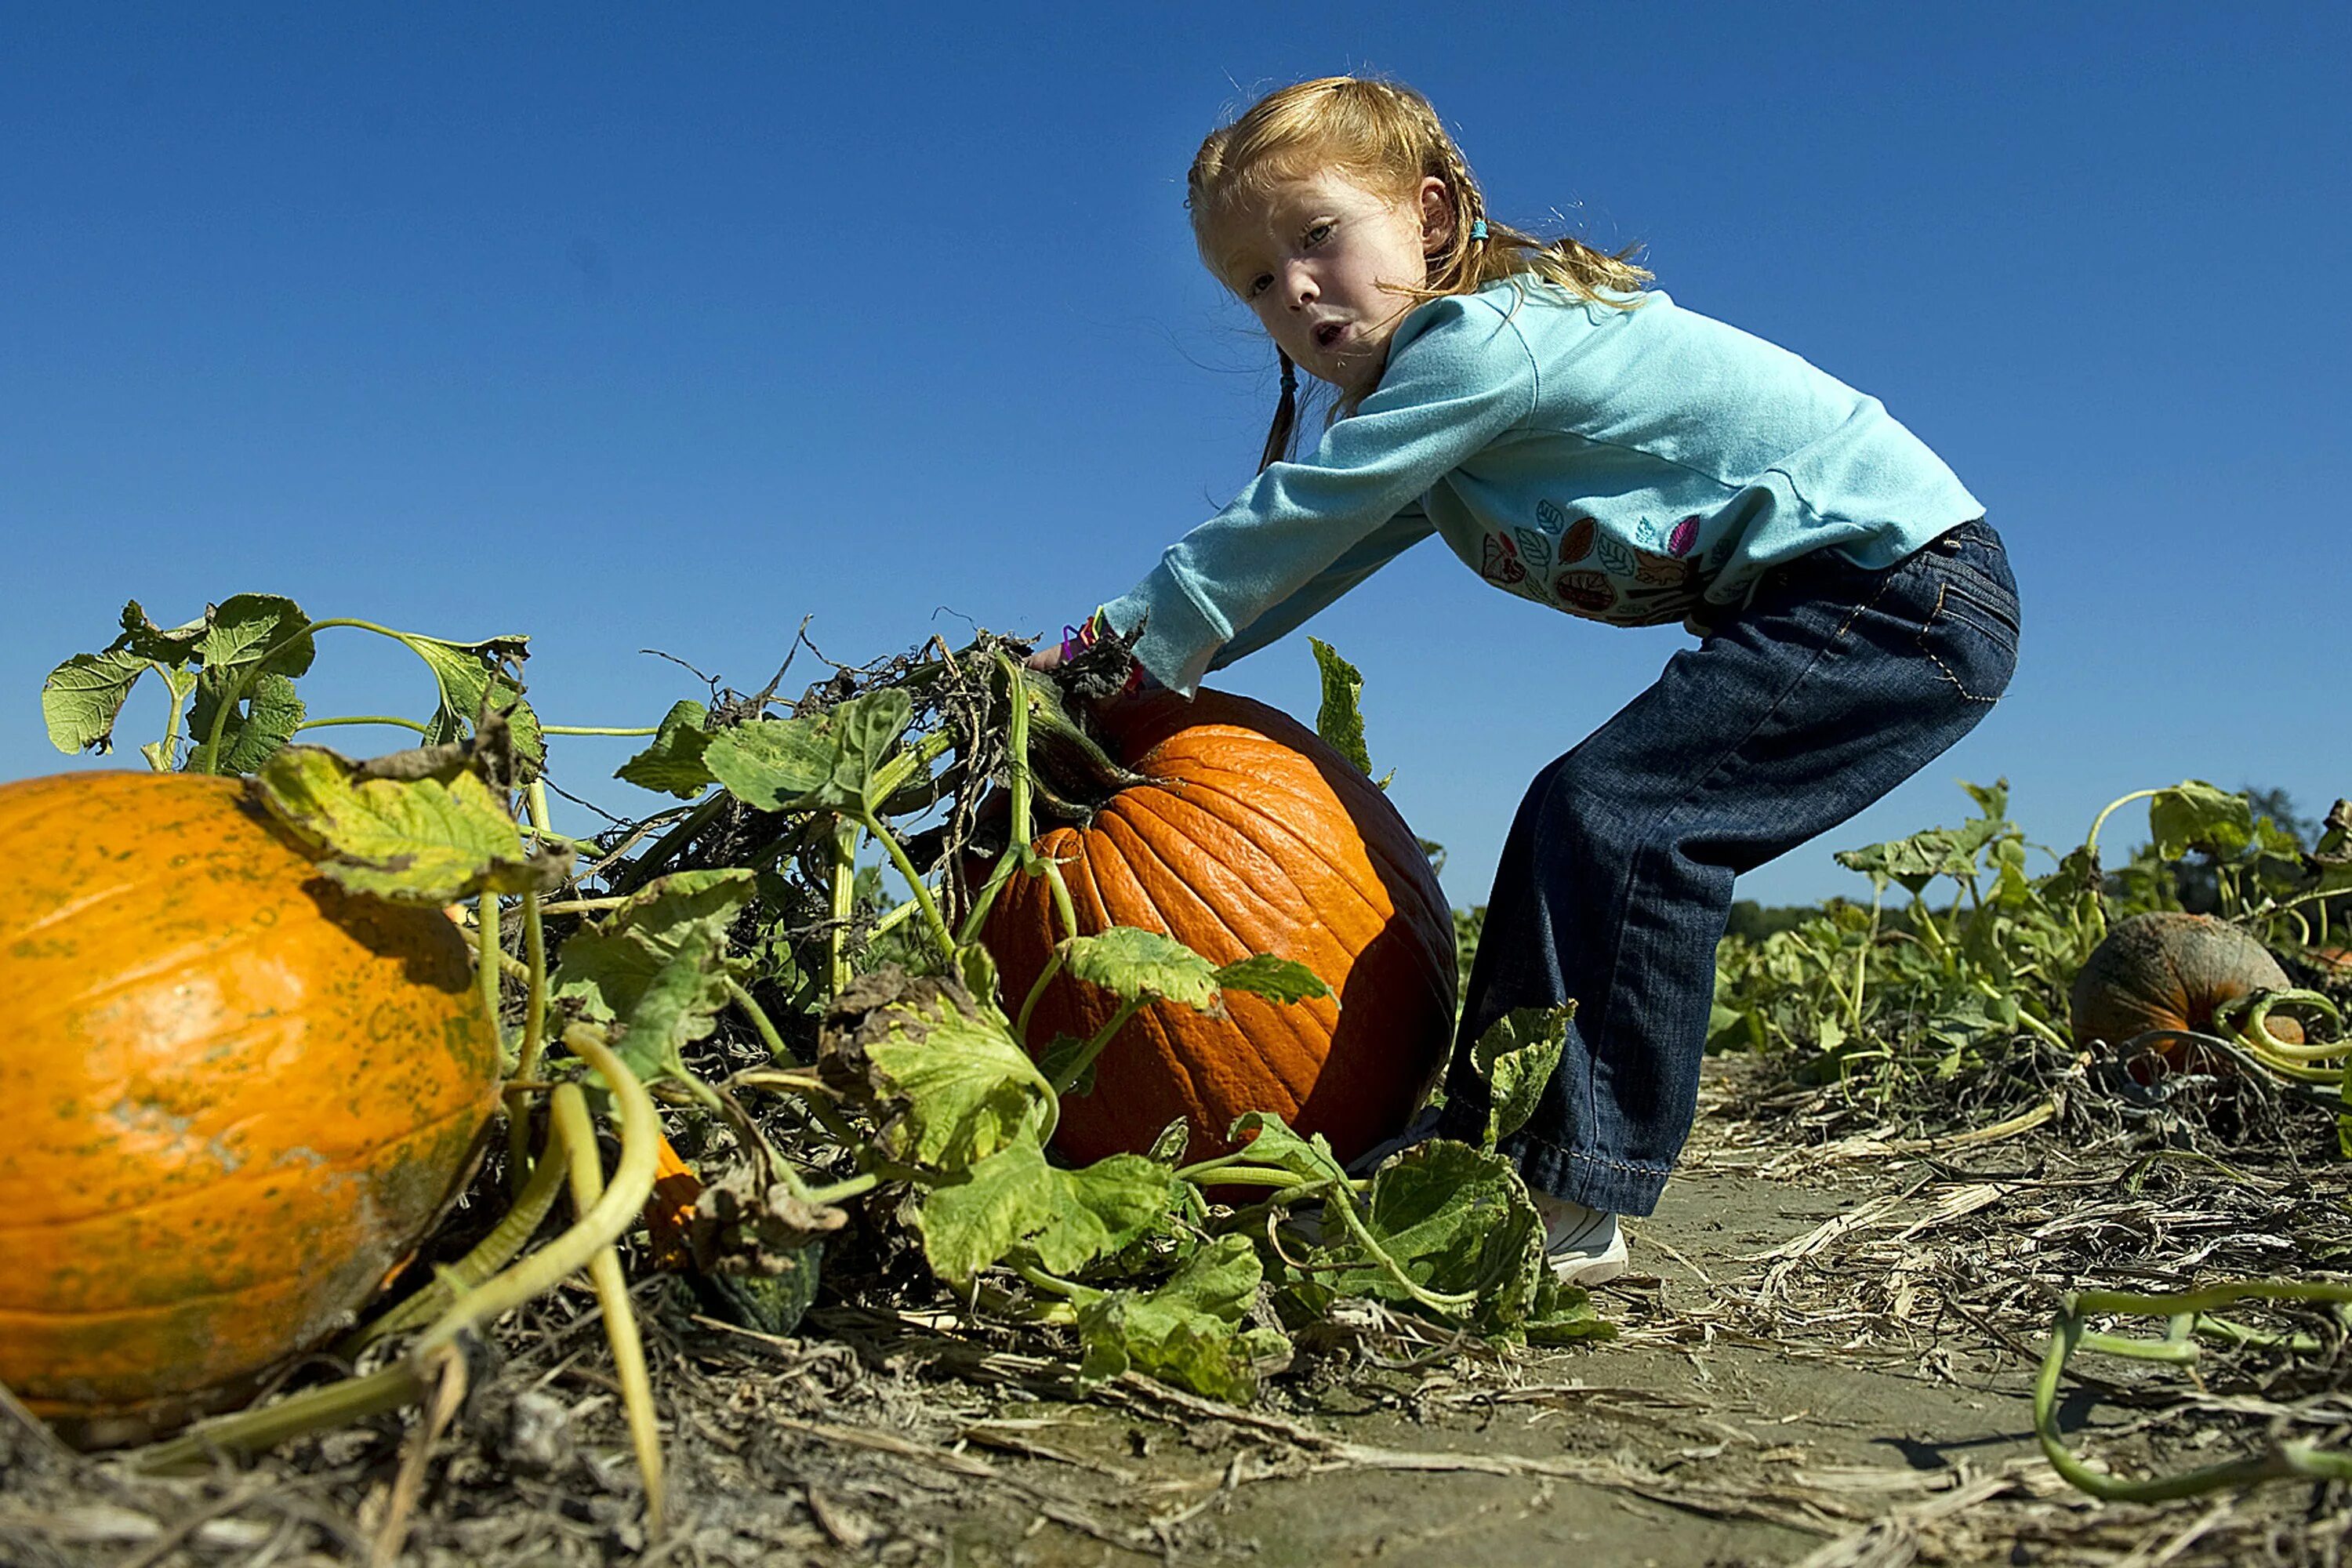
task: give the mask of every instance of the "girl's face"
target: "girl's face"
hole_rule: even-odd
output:
[[[1267,331],[1298,366],[1351,396],[1360,396],[1378,384],[1397,324],[1419,301],[1397,289],[1421,287],[1427,277],[1427,255],[1451,239],[1453,215],[1444,181],[1428,176],[1403,200],[1376,194],[1333,171],[1285,180],[1272,186],[1264,199],[1228,215],[1214,236],[1214,271],[1249,305]]]

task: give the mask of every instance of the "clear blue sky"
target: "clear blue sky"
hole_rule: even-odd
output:
[[[750,689],[772,673],[803,616],[826,653],[857,662],[944,632],[1052,627],[1121,591],[1246,479],[1273,396],[1270,354],[1192,258],[1180,197],[1200,135],[1254,93],[1302,77],[1369,68],[1419,85],[1454,124],[1500,216],[1615,247],[1635,240],[1679,300],[1784,344],[1886,402],[1983,497],[2012,547],[2029,625],[2014,691],[1971,739],[1856,823],[1742,884],[1768,902],[1862,889],[1828,851],[1962,816],[1956,779],[2008,776],[2031,834],[2069,846],[2109,797],[2188,776],[2285,786],[2310,814],[2352,788],[2346,651],[2351,134],[2340,107],[2352,13],[2342,5],[1546,5],[1462,10],[1423,3],[1338,6],[8,6],[0,42],[0,779],[75,767],[43,739],[35,693],[55,661],[104,644],[127,597],[171,625],[239,590],[446,636],[532,633],[534,697],[551,722],[646,723],[697,685],[654,647]],[[1364,668],[1370,747],[1413,825],[1451,847],[1454,899],[1478,901],[1524,781],[1641,689],[1684,638],[1580,622],[1491,591],[1433,542],[1410,554],[1313,626]],[[335,633],[306,686],[313,712],[425,711],[422,667],[358,634]],[[1228,671],[1227,683],[1311,714],[1313,666],[1302,637]],[[608,778],[628,742],[559,742],[557,782],[630,813],[657,803]],[[134,697],[118,766],[161,727],[160,695]]]

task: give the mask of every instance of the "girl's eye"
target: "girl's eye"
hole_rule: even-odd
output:
[[[1321,244],[1331,234],[1334,225],[1328,221],[1320,221],[1309,226],[1304,237],[1306,244],[1311,247]]]
[[[1244,293],[1245,299],[1254,299],[1271,284],[1272,280],[1270,275],[1261,274],[1253,278],[1245,287]]]

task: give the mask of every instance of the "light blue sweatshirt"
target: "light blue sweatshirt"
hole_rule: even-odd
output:
[[[1885,567],[1985,510],[1931,450],[1871,399],[1782,349],[1648,291],[1636,310],[1615,310],[1523,278],[1423,303],[1399,323],[1380,384],[1353,415],[1332,424],[1310,457],[1267,467],[1223,510],[1175,542],[1137,588],[1104,607],[1112,627],[1145,627],[1134,653],[1154,678],[1189,696],[1204,675],[1285,635],[1433,531],[1489,584],[1573,614],[1627,626],[1707,618],[1743,603],[1768,569],[1823,548],[1864,567]]]

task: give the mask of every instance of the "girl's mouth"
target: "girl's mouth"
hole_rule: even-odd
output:
[[[1331,322],[1317,327],[1314,334],[1317,346],[1327,349],[1332,346],[1347,330],[1344,323]]]

